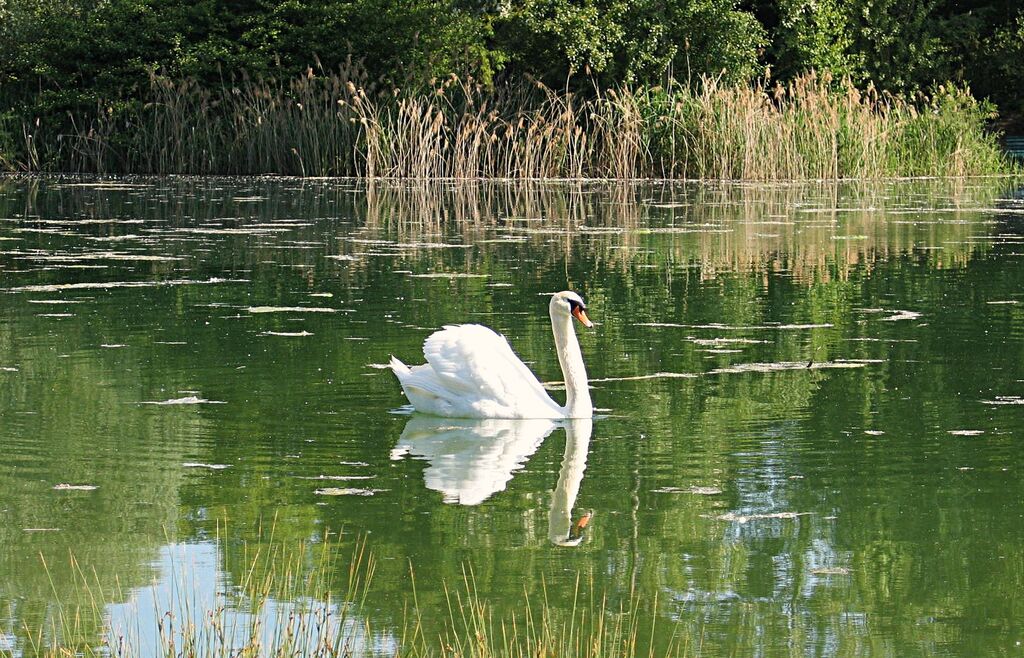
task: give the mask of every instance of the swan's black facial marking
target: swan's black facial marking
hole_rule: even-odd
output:
[[[573,317],[585,326],[589,328],[594,326],[587,316],[585,304],[579,299],[567,298],[566,300],[569,304],[571,317]]]

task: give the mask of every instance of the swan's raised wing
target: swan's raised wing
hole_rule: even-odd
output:
[[[508,417],[559,417],[561,409],[550,397],[535,376],[512,350],[505,338],[485,326],[473,324],[447,326],[428,337],[424,344],[424,354],[438,381],[455,398],[453,402],[470,404],[481,416]]]

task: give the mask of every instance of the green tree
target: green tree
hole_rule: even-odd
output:
[[[777,60],[777,74],[784,78],[801,73],[809,68],[830,73],[838,77],[848,76],[854,79],[862,77],[863,58],[854,52],[854,25],[845,4],[836,0],[779,0],[777,5],[779,22],[775,36],[775,48]]]
[[[752,14],[741,9],[731,0],[529,0],[519,5],[506,7],[500,17],[497,38],[498,46],[507,52],[515,70],[537,75],[556,86],[572,75],[581,73],[595,75],[604,83],[661,83],[667,78],[695,79],[700,75],[723,75],[730,80],[746,80],[758,72],[758,50],[765,45],[765,31]]]
[[[841,77],[848,76],[861,86],[870,81],[887,91],[905,94],[927,89],[947,81],[969,85],[975,93],[1011,108],[1020,108],[1024,76],[1020,64],[1024,54],[1024,10],[1011,0],[851,0],[777,0],[752,3],[751,10],[766,24],[770,37],[768,60],[781,78],[791,77],[811,68]]]

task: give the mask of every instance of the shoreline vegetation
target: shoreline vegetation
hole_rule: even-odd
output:
[[[286,544],[276,539],[244,545],[236,565],[222,555],[225,582],[207,596],[197,595],[197,584],[205,575],[184,552],[165,561],[153,586],[123,591],[119,580],[112,588],[69,553],[65,565],[51,565],[41,556],[41,567],[49,575],[54,567],[74,576],[61,592],[50,575],[54,603],[43,620],[16,630],[19,646],[26,654],[45,657],[126,658],[143,655],[209,658],[228,656],[322,657],[382,655],[427,658],[446,656],[474,656],[478,658],[528,658],[532,656],[576,656],[580,658],[630,658],[643,655],[678,656],[690,654],[699,640],[675,630],[664,646],[653,646],[657,603],[633,591],[614,604],[578,573],[569,610],[549,603],[546,584],[537,592],[525,591],[510,612],[501,612],[479,594],[472,566],[464,565],[455,583],[444,583],[440,592],[423,593],[428,605],[443,611],[439,629],[424,623],[412,565],[409,570],[410,592],[401,618],[379,627],[364,615],[372,606],[375,560],[364,538],[344,545],[340,536],[330,532],[322,542]],[[112,613],[110,608],[125,608],[129,613]]]
[[[997,130],[1018,131],[1024,120],[1024,8],[1004,0],[848,0],[552,0],[517,3],[468,3],[463,1],[297,0],[249,3],[132,0],[74,3],[46,0],[0,0],[0,170],[103,174],[279,175],[419,179],[688,179],[752,181],[986,175],[1022,171],[999,147]]]
[[[762,181],[992,175],[1019,171],[987,128],[991,107],[974,99],[967,88],[940,85],[930,96],[919,92],[910,100],[826,74],[807,73],[787,83],[763,80],[748,85],[705,76],[693,85],[595,87],[590,93],[557,91],[532,78],[495,87],[451,75],[422,90],[382,89],[353,68],[330,75],[308,73],[285,81],[244,77],[211,89],[191,79],[176,80],[153,75],[141,103],[98,105],[96,110],[51,123],[38,118],[30,125],[12,125],[14,118],[0,119],[0,133],[20,136],[18,146],[0,152],[0,168],[33,173],[54,172],[109,175],[291,175],[295,176],[420,179],[688,179]]]

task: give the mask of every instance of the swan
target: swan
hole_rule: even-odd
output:
[[[410,367],[392,355],[389,365],[399,381],[406,396],[416,411],[437,416],[465,418],[541,419],[592,418],[593,410],[584,361],[572,323],[573,317],[586,327],[592,327],[582,298],[572,290],[554,293],[548,305],[555,345],[565,382],[567,404],[560,406],[550,397],[536,377],[511,349],[506,339],[489,328],[478,324],[450,325],[432,334],[425,340],[423,349],[427,364]]]

